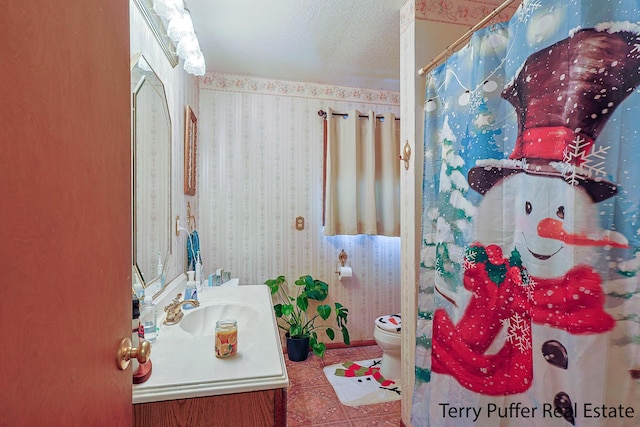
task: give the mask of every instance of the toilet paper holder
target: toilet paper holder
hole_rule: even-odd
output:
[[[338,262],[337,260],[335,272],[338,276],[340,268],[341,267],[345,267],[343,266],[348,265],[350,268],[350,263],[348,260],[348,256],[346,252],[342,249],[338,256]]]

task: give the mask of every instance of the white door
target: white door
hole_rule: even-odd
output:
[[[0,383],[0,426],[66,425],[123,426],[132,424],[131,389],[131,370],[117,370],[115,355],[119,340],[131,334],[131,224],[129,76],[129,0],[37,1],[7,0],[0,15],[0,238]]]

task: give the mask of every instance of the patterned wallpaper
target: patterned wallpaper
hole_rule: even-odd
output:
[[[197,197],[199,204],[199,236],[206,270],[225,268],[243,284],[262,284],[267,279],[284,274],[291,282],[301,275],[310,274],[327,282],[330,287],[330,302],[337,301],[349,308],[349,330],[353,341],[373,339],[374,318],[383,314],[400,312],[400,239],[370,236],[323,236],[321,223],[322,209],[323,121],[316,112],[330,107],[340,112],[355,108],[365,112],[371,109],[377,113],[389,111],[399,115],[399,93],[210,73],[200,79],[199,151],[200,157]],[[334,273],[338,255],[343,248],[347,253],[355,275],[351,279],[341,282]],[[305,230],[297,231],[294,225],[297,215],[305,218]]]

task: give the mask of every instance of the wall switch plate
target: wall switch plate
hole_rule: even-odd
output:
[[[304,217],[300,216],[297,216],[295,220],[295,226],[296,230],[300,231],[304,230],[305,222]]]

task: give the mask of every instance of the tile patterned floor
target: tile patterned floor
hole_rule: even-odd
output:
[[[400,425],[401,411],[400,400],[392,402],[354,407],[342,405],[323,372],[323,367],[346,361],[353,361],[364,360],[381,357],[382,351],[378,345],[327,350],[323,360],[311,353],[306,361],[300,362],[292,362],[287,359],[286,363],[290,384],[288,391],[287,410],[287,417],[288,427],[324,426],[347,427],[374,426],[379,427],[396,427]]]

